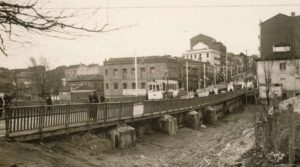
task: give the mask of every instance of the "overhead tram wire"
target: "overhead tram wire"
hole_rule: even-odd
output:
[[[108,6],[110,7],[104,6],[99,8],[107,9],[163,9],[182,8],[238,8],[257,7],[291,7],[300,6],[300,3],[291,3],[289,4],[256,4],[238,5],[240,4],[234,5],[235,4],[227,5],[171,5],[151,6]],[[100,7],[69,7],[64,8],[60,7],[47,7],[45,8],[39,8],[40,10],[43,9],[51,10],[62,9],[73,10],[77,9],[84,10],[93,10],[98,8]]]

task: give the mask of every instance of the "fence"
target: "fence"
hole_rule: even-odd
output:
[[[158,112],[164,111],[173,110],[184,108],[192,107],[196,107],[199,105],[201,105],[215,103],[219,102],[223,100],[244,94],[246,92],[243,90],[239,90],[241,91],[230,92],[230,93],[214,95],[203,97],[192,98],[186,99],[176,99],[162,100],[144,101],[144,113],[152,113],[153,111]]]
[[[57,129],[67,128],[71,126],[77,126],[108,121],[125,119],[134,117],[134,102],[109,102],[111,103],[88,104],[89,103],[79,104],[72,104],[35,106],[15,107],[6,108],[6,114],[5,118],[7,135],[12,133],[27,132],[31,133]],[[154,101],[144,101],[143,110],[143,114],[174,110],[189,107],[197,107],[200,105],[204,105],[213,104],[243,95],[246,91],[237,91],[231,93],[215,95],[206,97],[183,99],[174,99]]]
[[[26,100],[22,101],[13,101],[11,102],[11,106],[19,107],[20,106],[37,106],[46,105],[46,101],[44,100]],[[52,102],[54,105],[59,104],[69,104],[67,103],[74,104],[83,103],[87,103],[90,101],[87,99],[85,100],[53,100]]]
[[[129,117],[133,115],[133,102],[127,102],[123,103],[112,103],[90,104],[73,104],[61,105],[41,106],[19,107],[12,107],[6,109],[6,127],[7,133],[20,132],[24,132],[34,130],[42,131],[42,129],[56,127],[68,127],[75,124],[92,122],[99,121],[105,121],[109,119],[119,119],[123,117]]]
[[[19,107],[20,106],[37,106],[46,105],[46,101],[44,100],[26,100],[22,101],[12,101],[11,104],[13,106]],[[117,97],[107,98],[106,101],[109,102],[124,102],[128,101],[137,102],[141,102],[145,100],[146,100],[146,96],[139,96],[135,97],[132,96],[128,97]],[[54,105],[59,104],[74,104],[85,103],[89,103],[89,100],[87,99],[80,99],[76,100],[53,100],[52,102]]]

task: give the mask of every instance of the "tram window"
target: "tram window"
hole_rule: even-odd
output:
[[[149,90],[152,90],[152,85],[149,85]]]
[[[163,91],[165,91],[166,87],[165,83],[162,84],[163,88]]]
[[[159,90],[159,85],[156,85],[156,90],[158,90],[159,92],[160,88]]]

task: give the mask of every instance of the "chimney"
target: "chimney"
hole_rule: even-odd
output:
[[[291,12],[291,17],[295,17],[295,12]]]

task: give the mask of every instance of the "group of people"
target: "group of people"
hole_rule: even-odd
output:
[[[11,105],[11,101],[13,98],[13,97],[6,94],[5,93],[3,97],[0,97],[0,119],[2,117],[4,108],[6,106],[10,106]]]
[[[89,97],[89,102],[92,103],[97,103],[101,102],[101,103],[105,101],[105,99],[103,95],[100,96],[100,101],[97,94],[97,92],[93,92]],[[90,108],[89,116],[90,120],[96,121],[97,119],[97,105],[91,105]]]
[[[97,103],[102,102],[100,103],[105,102],[105,98],[102,94],[100,97],[100,101],[98,97],[97,92],[93,92],[89,97],[89,102],[92,103]]]

